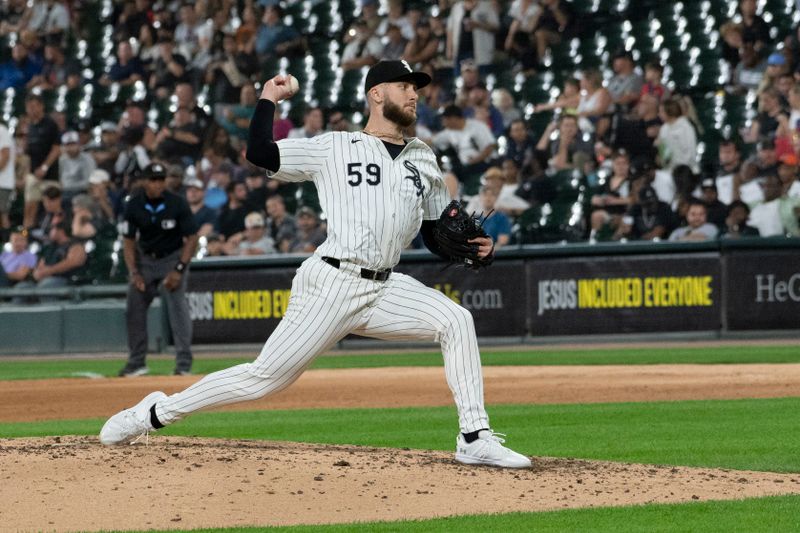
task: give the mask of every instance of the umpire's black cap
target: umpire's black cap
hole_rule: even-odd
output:
[[[167,173],[166,169],[163,164],[157,163],[151,163],[143,170],[142,175],[143,179],[154,180],[159,180],[166,179]]]
[[[378,84],[399,81],[409,81],[415,84],[418,90],[431,82],[431,78],[427,73],[421,72],[415,72],[405,60],[381,60],[369,69],[365,82],[365,93]]]

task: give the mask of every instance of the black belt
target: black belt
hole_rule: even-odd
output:
[[[152,259],[161,259],[170,255],[174,254],[177,250],[173,250],[168,252],[161,252],[157,251],[149,252],[141,251],[142,255]]]
[[[376,281],[386,281],[389,277],[392,271],[392,269],[377,271],[364,268],[360,268],[360,276],[363,278]],[[320,259],[335,268],[339,269],[341,265],[341,261],[338,259],[324,256]]]

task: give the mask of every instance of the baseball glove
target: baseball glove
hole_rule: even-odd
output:
[[[433,231],[433,235],[441,253],[448,258],[454,264],[462,264],[467,268],[478,270],[490,266],[494,259],[494,250],[487,256],[482,258],[478,256],[479,244],[467,242],[475,238],[488,236],[476,217],[467,213],[458,201],[454,200],[447,206],[437,222]]]

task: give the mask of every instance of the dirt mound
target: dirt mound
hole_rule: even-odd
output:
[[[469,467],[454,463],[451,453],[360,447],[165,437],[151,437],[148,445],[103,448],[94,437],[54,437],[38,439],[0,439],[0,512],[0,524],[12,530],[96,531],[102,529],[194,528],[232,526],[340,523],[360,521],[414,519],[452,515],[736,498],[800,492],[800,480],[797,475],[582,461],[569,459],[535,458],[535,469],[519,471]]]

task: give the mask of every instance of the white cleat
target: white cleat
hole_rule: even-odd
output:
[[[158,391],[150,394],[134,406],[117,413],[106,422],[100,432],[100,442],[105,445],[116,445],[136,442],[140,438],[147,435],[154,429],[150,421],[150,408],[159,400],[168,396],[163,392]]]
[[[530,468],[532,464],[530,459],[504,446],[503,434],[497,433],[490,430],[481,430],[478,435],[478,439],[468,444],[460,432],[457,438],[457,444],[455,456],[456,461],[471,465],[483,465],[510,468]]]

